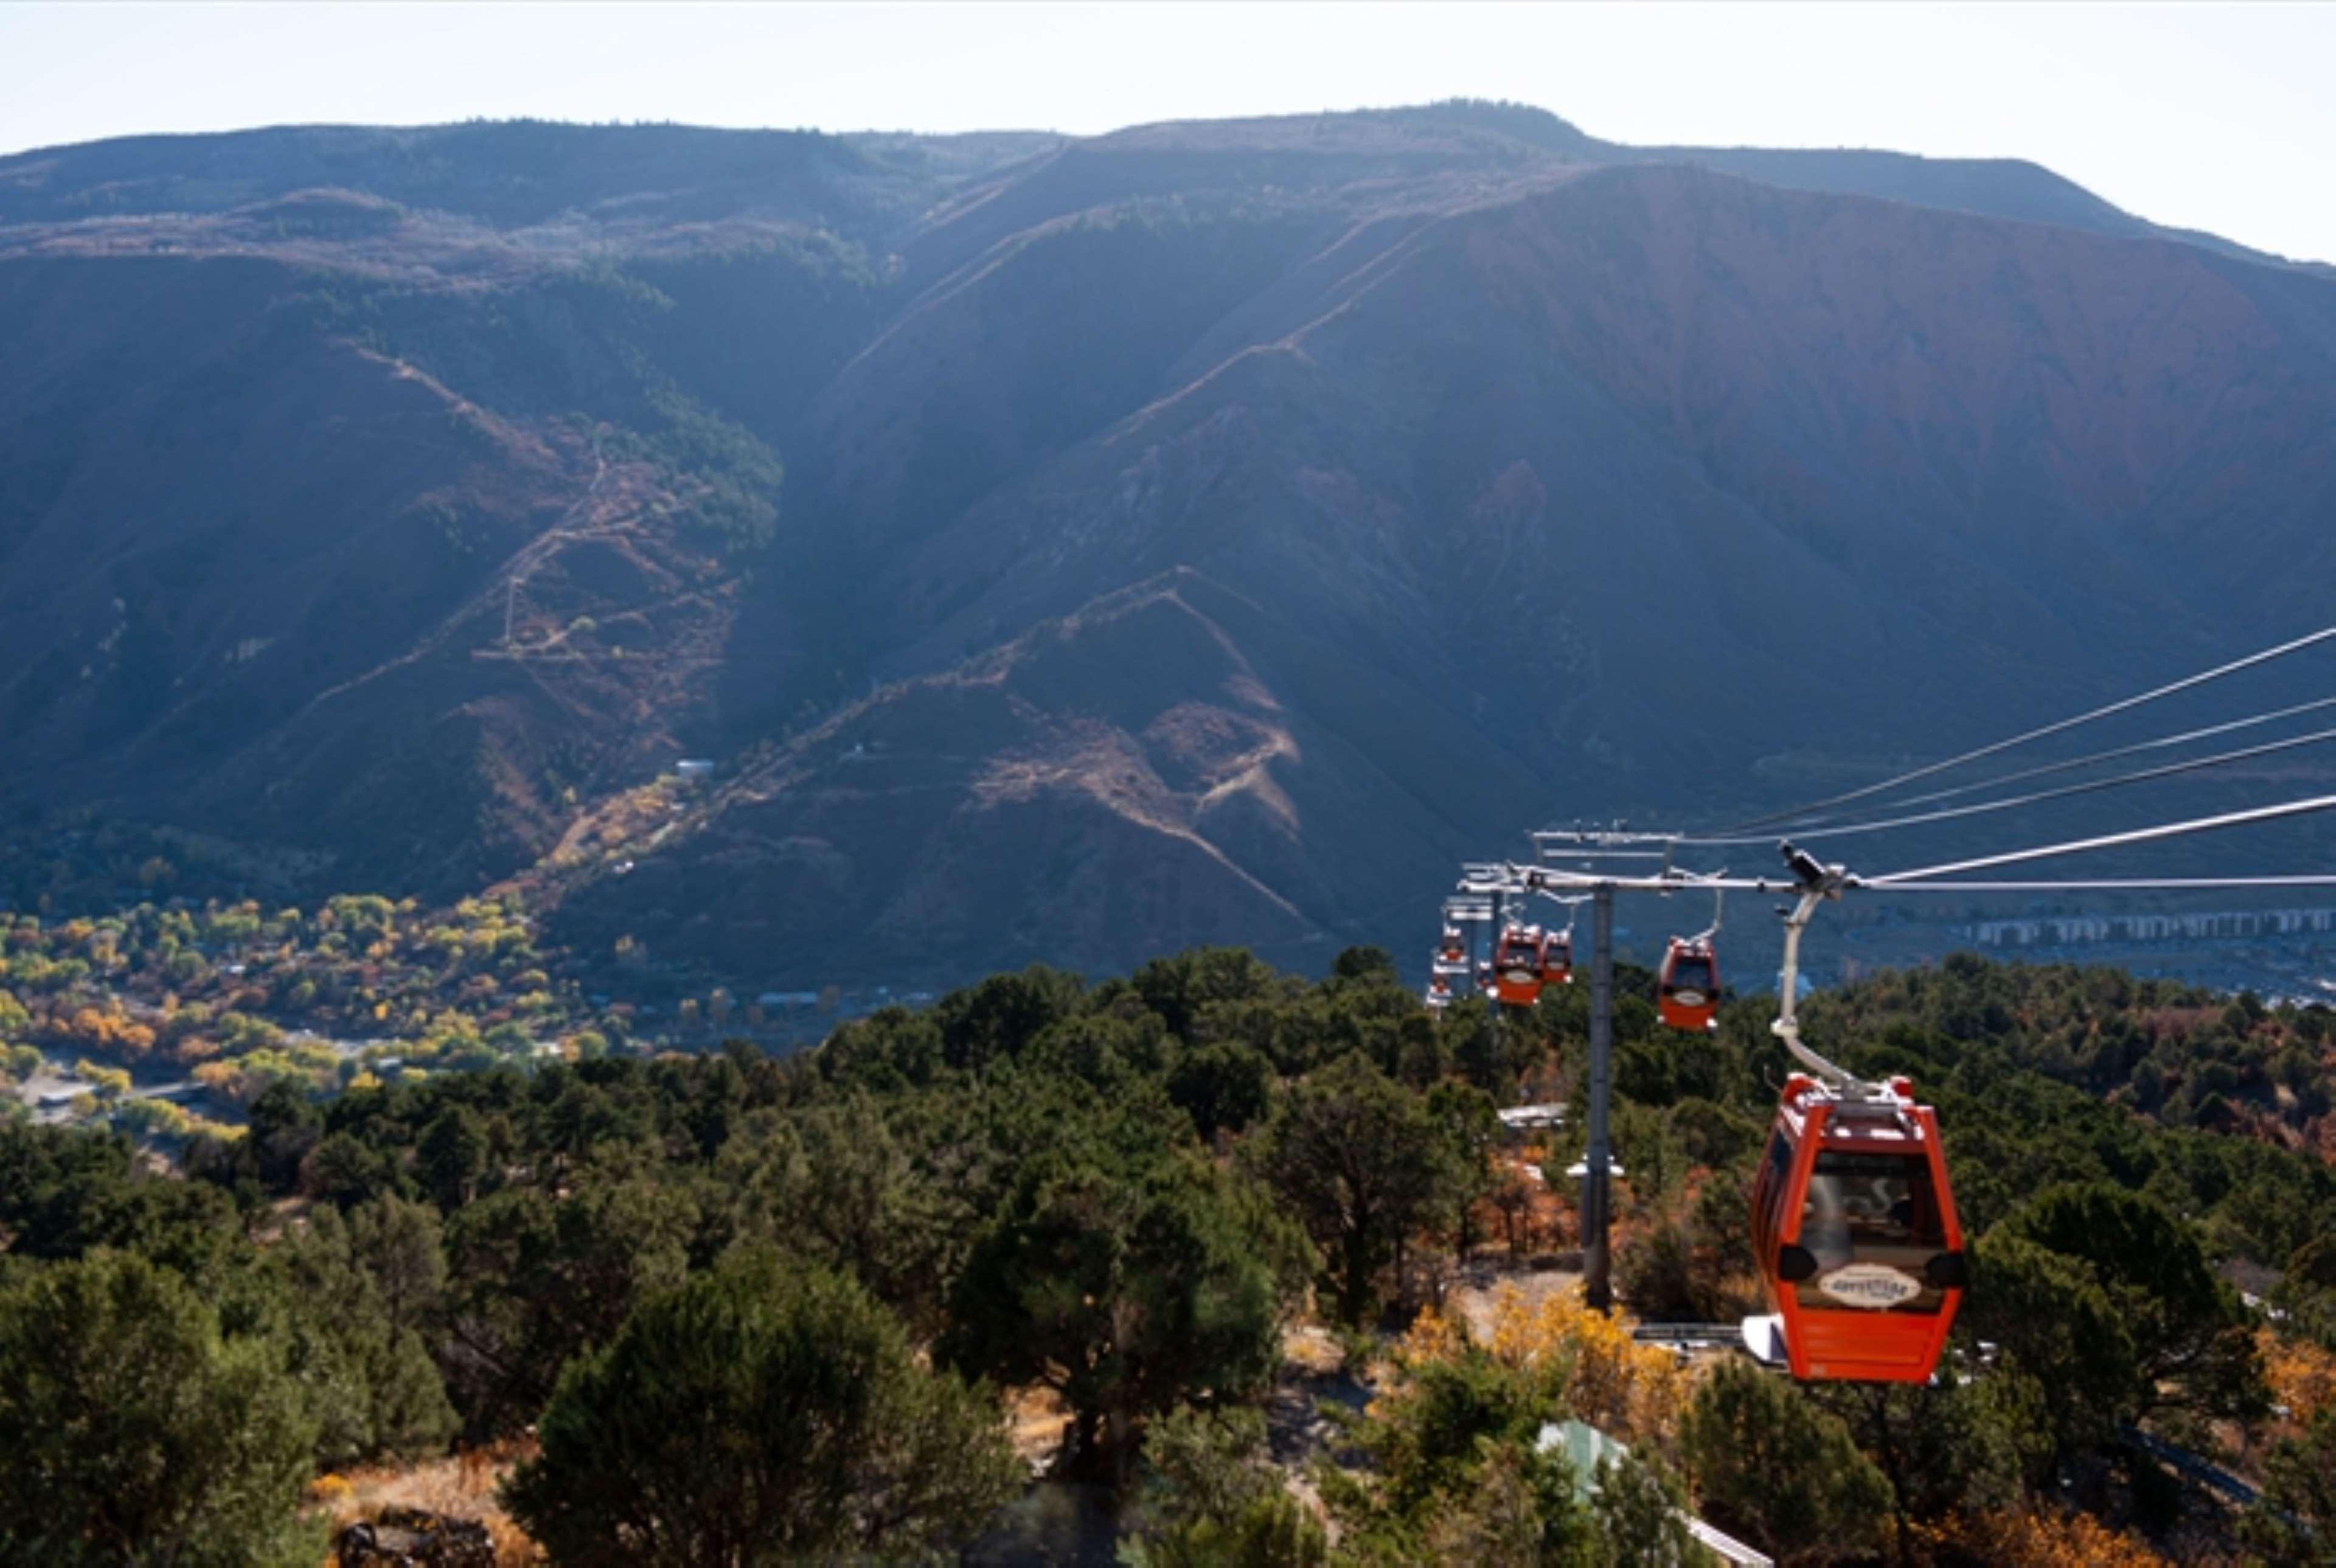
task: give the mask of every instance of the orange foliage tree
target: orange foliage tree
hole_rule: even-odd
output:
[[[1511,1286],[1495,1297],[1490,1330],[1480,1348],[1509,1368],[1546,1373],[1562,1394],[1566,1407],[1577,1418],[1626,1442],[1651,1441],[1669,1446],[1687,1393],[1687,1380],[1674,1355],[1661,1348],[1639,1344],[1631,1337],[1632,1321],[1622,1314],[1606,1315],[1589,1310],[1578,1288],[1553,1292],[1533,1303]],[[1474,1342],[1463,1322],[1431,1311],[1423,1312],[1397,1349],[1398,1367],[1457,1356]]]
[[[2019,1510],[1959,1515],[1932,1535],[1931,1544],[1998,1568],[2164,1568],[2166,1560],[2135,1538],[2115,1533],[2088,1514]]]
[[[2257,1334],[2267,1382],[2276,1401],[2299,1426],[2308,1426],[2315,1416],[2336,1398],[2336,1356],[2306,1340],[2282,1339],[2266,1328]]]

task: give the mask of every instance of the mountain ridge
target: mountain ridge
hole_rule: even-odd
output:
[[[900,216],[914,170],[946,166],[941,186],[978,205],[996,196],[995,182],[1069,152],[1282,153],[1392,158],[1421,166],[1460,151],[1592,163],[1691,161],[1782,187],[1853,194],[2202,246],[2242,259],[2328,273],[2329,263],[2281,258],[2217,235],[2141,219],[2029,159],[1939,157],[1867,148],[1773,148],[1615,143],[1591,135],[1546,110],[1522,104],[1453,99],[1418,107],[1144,123],[1085,137],[1045,131],[994,131],[931,135],[657,124],[606,125],[523,119],[397,127],[333,123],[271,126],[229,131],[150,134],[31,149],[0,157],[0,226],[109,209],[117,216],[230,209],[234,194],[277,199],[357,177],[363,186],[398,188],[437,209],[483,217],[550,216],[553,209],[516,204],[579,165],[607,180],[616,176],[603,165],[558,155],[627,141],[723,153],[712,188],[747,206],[742,177],[773,171],[735,154],[762,149],[829,160],[833,176],[859,175],[879,185],[851,201],[837,185],[826,196],[856,216]],[[135,181],[93,180],[43,208],[39,197],[54,177],[144,169],[158,153],[204,154],[206,182],[184,174],[146,180],[178,203],[140,208]],[[515,154],[531,166],[495,186],[466,189],[448,182],[447,158]],[[569,207],[672,194],[634,165],[635,186],[568,189]],[[265,178],[266,161],[238,156],[300,142],[317,143],[296,174]],[[799,160],[768,160],[787,174],[804,174]],[[418,161],[415,150],[438,151],[437,161]]]

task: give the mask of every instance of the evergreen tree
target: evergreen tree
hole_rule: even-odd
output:
[[[1316,1568],[1329,1560],[1328,1534],[1310,1510],[1290,1494],[1267,1456],[1265,1422],[1257,1410],[1234,1407],[1205,1412],[1184,1407],[1160,1418],[1145,1435],[1145,1480],[1136,1527],[1121,1549],[1121,1560],[1130,1568]]]
[[[1443,1143],[1445,1165],[1443,1190],[1449,1210],[1448,1228],[1456,1250],[1465,1257],[1477,1240],[1474,1222],[1475,1206],[1491,1195],[1501,1174],[1495,1159],[1503,1134],[1498,1109],[1490,1096],[1471,1085],[1447,1082],[1436,1085],[1426,1096],[1426,1111]]]
[[[323,1543],[296,1515],[317,1437],[309,1400],[279,1362],[279,1346],[262,1339],[222,1339],[218,1316],[181,1279],[135,1256],[100,1250],[84,1259],[17,1274],[0,1289],[0,1559],[30,1563],[159,1564],[200,1568],[316,1563]]]
[[[1377,1298],[1378,1277],[1436,1202],[1446,1171],[1436,1133],[1419,1097],[1405,1090],[1357,1054],[1348,1054],[1294,1086],[1245,1154],[1322,1250],[1331,1274],[1338,1315],[1351,1324],[1368,1318]]]
[[[1056,1387],[1074,1411],[1078,1452],[1128,1462],[1138,1422],[1186,1399],[1241,1398],[1260,1391],[1279,1361],[1283,1285],[1272,1260],[1302,1254],[1304,1244],[1255,1202],[1244,1202],[1232,1178],[1195,1158],[1171,1158],[1137,1175],[1124,1177],[1085,1163],[1033,1173],[974,1250],[952,1299],[953,1327],[942,1348],[951,1364],[1009,1382],[1043,1381]]]
[[[2134,1358],[2131,1413],[2137,1417],[2163,1406],[2184,1407],[2213,1415],[2246,1416],[2260,1413],[2266,1402],[2253,1338],[2235,1290],[2214,1275],[2195,1234],[2149,1197],[2102,1183],[2062,1185],[2040,1193],[2009,1218],[2000,1231],[2075,1261],[2107,1299],[2110,1314],[2128,1336]]]
[[[2114,1439],[2118,1425],[2137,1412],[2143,1394],[2133,1329],[2088,1266],[2009,1232],[1990,1233],[1973,1248],[1973,1286],[1959,1331],[1999,1346],[2000,1366],[1997,1380],[2027,1378],[2049,1394],[2039,1414],[2040,1449],[2029,1455],[2023,1467],[2032,1487],[2048,1483],[2053,1472],[2088,1449]]]
[[[1707,1515],[1722,1528],[1744,1536],[1786,1563],[1814,1564],[1858,1557],[1879,1546],[1893,1502],[1887,1481],[1857,1447],[1846,1425],[1816,1407],[1797,1388],[1740,1360],[1731,1359],[1718,1365],[1702,1383],[1681,1419],[1679,1439],[1683,1457]]]
[[[1019,1475],[997,1411],[981,1390],[920,1368],[897,1320],[857,1285],[821,1269],[792,1265],[768,1251],[735,1253],[714,1270],[644,1301],[608,1344],[570,1366],[540,1423],[542,1451],[513,1477],[504,1497],[512,1514],[561,1564],[688,1568],[744,1568],[780,1561],[921,1557],[968,1538],[1014,1488]]]
[[[395,1320],[379,1283],[359,1261],[350,1228],[336,1210],[320,1205],[303,1225],[268,1249],[247,1286],[235,1292],[254,1332],[265,1334],[284,1348],[287,1368],[307,1391],[320,1427],[316,1466],[329,1470],[386,1457],[408,1458],[442,1451],[458,1425],[439,1373],[416,1329]]]
[[[447,1231],[448,1263],[452,1281],[443,1354],[449,1385],[469,1429],[479,1435],[517,1430],[542,1407],[568,1359],[615,1334],[639,1299],[682,1281],[688,1265],[688,1243],[698,1212],[685,1188],[645,1174],[622,1177],[594,1170],[580,1174],[574,1187],[558,1199],[533,1188],[510,1189],[458,1211]]]
[[[1270,1101],[1274,1075],[1271,1063],[1259,1051],[1239,1042],[1218,1042],[1193,1047],[1183,1054],[1168,1071],[1166,1085],[1170,1097],[1190,1115],[1202,1138],[1213,1139],[1221,1130],[1239,1133],[1264,1115]]]
[[[439,1113],[425,1128],[417,1145],[418,1170],[424,1190],[442,1211],[451,1213],[476,1198],[487,1166],[488,1140],[481,1118],[468,1106],[453,1104]]]
[[[350,1246],[358,1263],[371,1278],[390,1321],[400,1329],[420,1331],[433,1325],[444,1296],[447,1274],[439,1213],[427,1204],[385,1194],[373,1203],[354,1208],[347,1216]]]

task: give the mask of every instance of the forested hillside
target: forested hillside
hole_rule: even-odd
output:
[[[1939,1112],[1974,1263],[1971,1292],[1938,1387],[1801,1388],[1731,1355],[1684,1364],[1583,1310],[1569,1292],[1574,1140],[1504,1137],[1494,1107],[1579,1087],[1581,988],[1496,1018],[1469,1002],[1433,1018],[1377,951],[1346,951],[1319,981],[1280,975],[1239,950],[1205,949],[1095,984],[1037,967],[842,1026],[819,1048],[782,1061],[748,1048],[391,1073],[324,1101],[290,1080],[263,1089],[240,1135],[197,1135],[168,1174],[118,1133],[0,1125],[0,1555],[30,1561],[315,1562],[324,1524],[354,1509],[387,1464],[423,1467],[458,1447],[503,1481],[497,1523],[514,1562],[530,1538],[562,1562],[680,1563],[935,1551],[1030,1524],[1007,1505],[1037,1466],[1109,1498],[1131,1557],[1148,1563],[1637,1563],[1679,1560],[1676,1501],[1788,1563],[2323,1562],[2336,1442],[2336,1186],[2320,1150],[2333,1062],[2324,1010],[2273,1008],[2104,971],[2002,968],[1963,958],[1813,998],[1807,1033],[1862,1073],[1906,1072]],[[1784,1065],[1763,998],[1732,1001],[1709,1038],[1658,1028],[1644,973],[1625,971],[1619,1022],[1620,1289],[1640,1319],[1728,1322],[1754,1307],[1744,1196]],[[1539,1430],[1571,1417],[1631,1445],[1590,1502]],[[2264,1489],[2241,1511],[2166,1470],[2144,1442],[2180,1444]]]
[[[518,123],[136,139],[0,159],[0,899],[61,915],[108,913],[151,887],[279,906],[363,888],[436,905],[517,887],[579,953],[700,966],[730,987],[943,986],[1037,959],[1112,970],[1195,940],[1237,940],[1309,969],[1355,940],[1393,943],[1487,832],[1591,813],[1692,818],[1834,787],[2253,648],[2323,615],[2336,382],[2336,278],[2135,219],[2033,165],[1846,153],[1626,148],[1519,106],[1459,103],[1367,113],[1144,126],[1106,136],[861,137]],[[2219,794],[2326,780],[2302,752],[2201,783]],[[651,790],[680,757],[715,765],[694,794]],[[2264,705],[2322,689],[2298,669]]]

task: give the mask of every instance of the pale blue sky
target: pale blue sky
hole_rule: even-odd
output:
[[[2028,156],[2137,213],[2289,255],[2336,260],[2336,5],[909,5],[89,4],[0,0],[0,152],[126,133],[317,122],[419,123],[488,115],[855,129],[1042,128],[1085,133],[1154,120],[1394,104],[1466,94],[1546,106],[1596,134],[1624,141],[1881,147],[1940,155]]]

